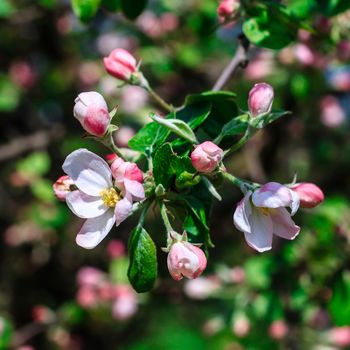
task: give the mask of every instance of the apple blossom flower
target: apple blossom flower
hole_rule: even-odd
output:
[[[184,241],[178,241],[175,243],[173,243],[168,254],[167,261],[168,269],[173,279],[178,281],[182,279],[184,276],[190,279],[193,279],[199,277],[206,267],[207,261],[206,257],[203,251],[198,247],[188,242]]]
[[[79,94],[75,101],[75,105],[73,111],[74,116],[81,124],[84,129],[89,133],[95,136],[103,136],[106,132],[111,120],[108,110],[107,104],[102,95],[94,91],[84,92]]]
[[[248,335],[250,331],[251,325],[249,319],[244,315],[240,314],[234,318],[232,326],[232,330],[235,335],[239,337],[244,337]]]
[[[101,271],[93,267],[87,266],[85,266],[80,269],[77,275],[77,280],[78,284],[82,286],[85,285],[93,287],[99,286],[105,279],[104,273]]]
[[[109,56],[104,58],[104,65],[107,72],[118,79],[124,81],[128,81],[131,79],[131,75],[136,72],[137,68],[136,65],[137,63],[135,58],[127,51],[121,48],[117,48],[112,51]]]
[[[125,252],[125,247],[124,243],[120,240],[119,240],[113,239],[115,240],[112,240],[108,243],[107,250],[108,255],[113,259],[116,259],[121,257],[124,256]]]
[[[66,175],[62,175],[64,176],[59,177],[53,185],[53,190],[55,195],[57,199],[61,201],[65,201],[67,194],[71,192],[71,186],[75,184],[74,183],[72,179],[68,176]]]
[[[243,231],[248,245],[260,252],[266,251],[272,249],[272,240],[273,234],[286,239],[293,240],[299,233],[300,227],[296,226],[291,217],[297,210],[299,206],[299,196],[293,191],[285,186],[275,182],[269,182],[253,192],[249,190],[238,204],[233,217],[234,224],[238,230]],[[291,208],[291,214],[284,208],[288,206]]]
[[[313,208],[322,203],[324,199],[324,195],[322,191],[319,187],[312,183],[299,183],[291,187],[291,191],[292,190],[297,193],[300,199],[300,207],[305,208]]]
[[[122,188],[116,182],[116,187],[113,186],[112,177],[112,173],[108,165],[103,159],[91,152],[85,149],[78,149],[67,156],[62,168],[72,179],[78,189],[66,195],[66,203],[74,214],[81,218],[87,219],[83,225],[76,238],[77,244],[87,249],[91,249],[98,245],[105,237],[116,222],[116,227],[128,217],[132,210],[133,201],[139,201],[144,199],[144,191],[142,185],[138,182],[125,179]]]
[[[221,161],[223,156],[223,150],[211,141],[206,141],[196,146],[195,150],[191,154],[191,158],[192,164],[195,169],[200,172],[208,173],[213,171],[218,165]]]
[[[259,83],[254,85],[254,87],[250,90],[249,94],[248,103],[249,109],[252,116],[255,117],[261,114],[269,113],[271,109],[274,97],[274,93],[273,89],[269,84],[265,83]]]
[[[240,6],[240,2],[237,0],[221,0],[221,1],[217,9],[217,13],[219,17],[220,22],[224,22],[232,18],[236,13]]]

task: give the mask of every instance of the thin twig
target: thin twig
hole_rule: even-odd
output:
[[[230,62],[223,71],[215,83],[212,89],[213,91],[217,91],[222,89],[226,84],[229,80],[238,66],[244,65],[247,63],[247,59],[246,50],[242,45],[243,44],[239,44],[235,53],[235,54]]]

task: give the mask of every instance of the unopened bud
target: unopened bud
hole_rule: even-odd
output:
[[[71,192],[71,186],[75,184],[74,183],[72,179],[69,176],[65,175],[57,179],[55,183],[53,185],[53,189],[54,193],[58,200],[63,201],[65,201],[67,194]]]
[[[111,120],[111,118],[108,112],[108,108],[103,96],[96,92],[92,91],[90,92],[86,92],[79,94],[75,101],[75,105],[73,111],[75,118],[78,119],[84,129],[89,133],[95,136],[103,136],[106,132]]]
[[[143,183],[143,174],[141,170],[139,168],[136,163],[129,162],[125,162],[122,158],[119,157],[115,159],[111,165],[111,169],[113,177],[115,178],[117,182],[124,181],[122,180],[126,179],[139,182],[139,183]]]
[[[195,150],[191,154],[191,158],[192,164],[195,169],[200,172],[208,173],[213,171],[218,165],[221,161],[223,156],[223,150],[211,141],[206,141],[201,144],[197,146]]]
[[[300,206],[303,208],[313,208],[320,204],[324,199],[324,195],[322,191],[319,187],[312,183],[302,183],[294,185],[291,189],[295,192],[296,192],[300,199]]]
[[[272,87],[268,84],[264,83],[259,83],[254,85],[254,87],[249,91],[248,105],[250,112],[253,117],[270,112],[273,101],[274,96],[274,92]]]
[[[219,5],[217,9],[217,13],[219,17],[220,22],[224,22],[234,17],[237,12],[238,8],[239,10],[240,5],[239,1],[235,0],[222,0]]]
[[[109,56],[104,58],[104,65],[107,72],[118,79],[124,81],[128,81],[131,79],[131,75],[137,71],[136,65],[137,63],[135,58],[127,51],[123,49],[117,48],[110,53]]]
[[[198,278],[205,269],[207,264],[207,260],[205,255],[203,251],[198,247],[188,242],[184,241],[178,241],[172,245],[168,254],[167,261],[168,268],[171,275],[176,281],[181,280],[184,276],[190,279]]]

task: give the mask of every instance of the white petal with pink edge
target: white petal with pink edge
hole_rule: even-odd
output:
[[[142,184],[138,182],[133,180],[125,179],[124,182],[124,186],[126,194],[130,194],[132,197],[134,201],[140,201],[144,199],[145,199],[145,195],[144,188]]]
[[[130,201],[126,198],[124,198],[117,203],[115,207],[115,212],[116,226],[119,226],[130,214],[132,210],[132,202]]]
[[[290,205],[292,201],[292,196],[291,191],[285,186],[275,182],[271,182],[264,185],[260,188],[255,191],[252,196],[252,201],[255,206],[260,207],[272,208],[285,207]]]
[[[245,232],[251,232],[251,229],[249,221],[249,216],[251,215],[252,211],[250,201],[250,199],[252,192],[250,191],[245,194],[245,195],[243,199],[239,202],[234,213],[233,218],[234,224],[238,230]]]
[[[83,192],[92,196],[99,196],[102,190],[112,187],[111,171],[107,163],[102,158],[91,152],[85,149],[78,149],[67,156],[67,157],[62,167],[66,174],[70,176],[74,182],[75,185]]]
[[[273,233],[276,235],[285,239],[292,240],[298,235],[300,231],[300,227],[296,225],[295,224],[293,220],[292,220],[288,211],[284,208],[277,208],[279,209],[274,209],[271,213],[271,217],[273,224]]]
[[[271,218],[269,214],[266,215],[260,212],[259,209],[255,209],[253,208],[251,216],[249,217],[249,221],[251,229],[251,232],[244,232],[245,238],[249,246],[260,252],[263,252],[272,249],[273,229],[273,224]]]
[[[95,218],[87,219],[83,225],[76,238],[76,243],[80,246],[86,249],[92,249],[96,247],[106,236],[109,232],[113,226],[115,222],[115,218],[113,210],[109,210],[101,216]]]
[[[109,208],[105,205],[100,197],[91,196],[84,193],[78,190],[76,190],[67,194],[66,198],[66,202],[68,206],[75,215],[81,218],[93,218],[101,215],[105,213]]]

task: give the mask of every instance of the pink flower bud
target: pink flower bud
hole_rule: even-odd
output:
[[[342,347],[349,346],[350,344],[350,327],[348,326],[344,326],[342,327],[336,327],[331,329],[330,332],[329,336],[331,341],[332,342],[338,346]]]
[[[240,5],[239,1],[235,0],[222,0],[219,5],[217,9],[217,13],[219,17],[220,22],[224,22],[228,20],[234,16],[238,9],[239,9]]]
[[[208,173],[213,171],[218,165],[221,161],[223,156],[223,150],[211,141],[206,141],[201,144],[197,146],[195,150],[191,154],[191,159],[193,167],[198,171]]]
[[[203,251],[199,248],[185,241],[179,241],[172,245],[167,258],[167,263],[169,271],[174,280],[181,280],[184,276],[190,279],[193,279],[199,277],[206,267],[207,261],[206,257]]]
[[[269,330],[269,334],[271,337],[272,338],[278,340],[282,339],[287,335],[288,331],[288,325],[282,320],[276,320],[270,325]]]
[[[113,177],[116,179],[116,182],[121,182],[125,179],[136,181],[140,183],[144,182],[143,181],[143,173],[138,167],[136,163],[126,162],[121,158],[119,157],[115,159],[111,165],[111,169]]]
[[[121,48],[117,48],[110,53],[109,56],[104,58],[104,65],[107,72],[118,79],[125,81],[129,81],[133,73],[137,71],[136,64],[136,59],[127,51]]]
[[[258,115],[270,112],[274,96],[274,92],[272,87],[268,84],[264,83],[258,83],[251,89],[249,93],[248,104],[251,115],[254,117],[258,116]]]
[[[346,113],[342,106],[341,106],[340,102],[337,97],[330,95],[326,95],[328,96],[323,97],[320,103],[321,114],[320,118],[323,124],[328,127],[333,128],[341,126],[345,122],[346,118]]]
[[[65,175],[57,179],[55,183],[53,185],[53,189],[54,193],[58,200],[63,201],[65,201],[65,199],[68,193],[71,192],[70,186],[74,185],[74,183],[72,179],[69,176]]]
[[[294,185],[291,189],[297,193],[300,199],[300,206],[303,208],[313,208],[320,204],[324,199],[324,195],[322,191],[319,187],[312,183],[302,183]]]
[[[95,136],[102,136],[105,134],[110,123],[111,118],[108,112],[108,108],[103,96],[96,92],[91,91],[79,94],[75,101],[75,105],[73,111],[74,117],[78,119],[84,129],[89,133]]]
[[[109,153],[111,154],[106,154],[105,156],[105,160],[106,160],[108,164],[112,164],[114,160],[118,157],[115,153]]]

